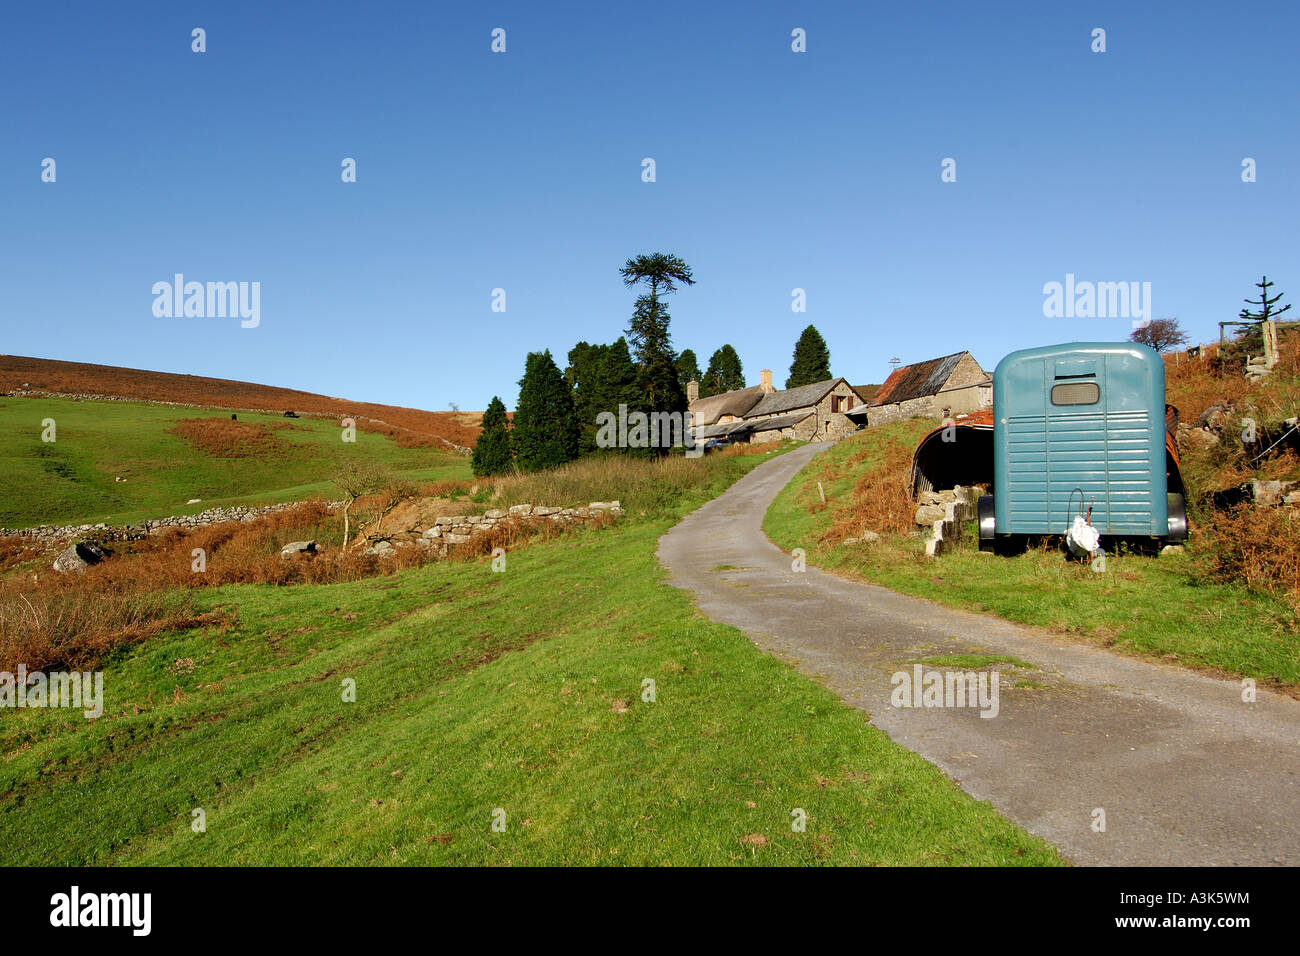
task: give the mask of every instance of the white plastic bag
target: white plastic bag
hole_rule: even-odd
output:
[[[1075,555],[1080,557],[1096,554],[1100,549],[1100,536],[1097,530],[1089,524],[1083,515],[1077,515],[1073,520],[1071,527],[1066,531],[1066,542],[1071,552]]]

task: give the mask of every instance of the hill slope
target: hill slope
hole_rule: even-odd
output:
[[[478,415],[397,408],[242,382],[30,358],[0,356],[0,515],[0,527],[102,522],[119,524],[233,504],[262,504],[338,494],[328,480],[352,457],[384,465],[403,478],[427,481],[470,478],[468,460],[461,450],[476,440]],[[356,442],[342,442],[339,421],[348,416],[356,422]],[[55,421],[55,441],[43,441],[46,420]],[[289,409],[303,417],[286,420]]]
[[[356,418],[359,429],[387,434],[403,447],[472,447],[477,436],[480,413],[435,412],[354,401],[295,390],[214,378],[0,354],[0,394],[19,395],[91,396],[240,410],[295,413]]]

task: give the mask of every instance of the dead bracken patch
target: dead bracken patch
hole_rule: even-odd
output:
[[[286,448],[268,425],[261,423],[252,423],[213,417],[180,419],[167,431],[183,438],[198,450],[211,457],[228,459],[249,458],[283,458]]]

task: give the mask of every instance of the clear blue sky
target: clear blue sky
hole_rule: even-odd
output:
[[[851,3],[461,4],[84,3],[7,5],[0,17],[0,318],[1,352],[226,377],[421,408],[481,408],[497,393],[513,408],[526,351],[549,348],[560,363],[575,341],[609,342],[621,335],[633,304],[616,271],[631,254],[664,250],[685,258],[698,281],[671,301],[675,346],[694,349],[702,363],[724,341],[736,346],[752,384],[765,366],[783,383],[798,332],[812,321],[831,345],[833,372],[858,383],[883,381],[891,355],[912,362],[968,347],[989,370],[1009,350],[1061,341],[1127,338],[1129,319],[1045,319],[1042,286],[1073,272],[1080,280],[1151,282],[1154,316],[1177,316],[1196,339],[1210,341],[1265,271],[1291,299],[1300,300],[1295,219],[1300,191],[1300,87],[1295,80],[1296,3]],[[243,330],[236,319],[154,318],[151,286],[179,272],[194,280],[261,282],[261,326]],[[191,53],[190,30],[207,29],[207,53]],[[357,159],[358,182],[340,182],[342,158]],[[506,29],[507,53],[490,52],[492,28]],[[1257,160],[1258,182],[1241,182],[1242,158]],[[792,288],[806,289],[807,313],[790,311]],[[57,160],[57,182],[41,183],[42,158]],[[1091,53],[1093,27],[1106,29],[1107,53]],[[939,181],[944,157],[957,160],[957,182]],[[791,52],[793,28],[807,30],[807,53]],[[641,182],[642,158],[656,160],[657,182]],[[506,289],[507,312],[490,311],[495,287]]]

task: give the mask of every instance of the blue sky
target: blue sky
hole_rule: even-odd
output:
[[[1293,66],[1300,7],[1290,3],[565,4],[139,3],[119,7],[98,3],[8,5],[0,16],[0,278],[0,352],[241,379],[417,408],[481,408],[497,393],[513,408],[526,351],[549,348],[559,361],[576,341],[609,342],[622,334],[633,306],[616,270],[637,252],[671,251],[692,265],[698,282],[672,299],[674,343],[706,360],[725,341],[736,346],[752,384],[765,366],[783,383],[799,330],[813,322],[831,346],[833,371],[857,384],[883,381],[893,355],[908,363],[968,347],[989,370],[1007,351],[1056,342],[1127,338],[1130,318],[1044,318],[1043,284],[1064,279],[1151,282],[1153,316],[1177,316],[1196,340],[1212,341],[1265,271],[1290,301],[1300,297],[1295,221],[1300,189],[1300,99]],[[155,318],[151,286],[179,272],[189,280],[261,282],[261,325],[245,330],[236,318]],[[340,182],[342,158],[356,158],[357,183]],[[191,52],[191,28],[207,30],[207,53]],[[940,182],[941,160],[956,159],[957,182]],[[806,289],[807,312],[791,312],[791,289]],[[1257,161],[1257,182],[1241,182],[1242,158]],[[793,28],[806,29],[807,53],[791,52]],[[490,52],[494,27],[506,29],[506,53]],[[40,181],[44,157],[56,159],[57,182]],[[1106,29],[1106,53],[1090,51],[1095,27]],[[642,158],[655,159],[657,181],[642,182]],[[491,311],[493,288],[506,290],[506,312]]]

